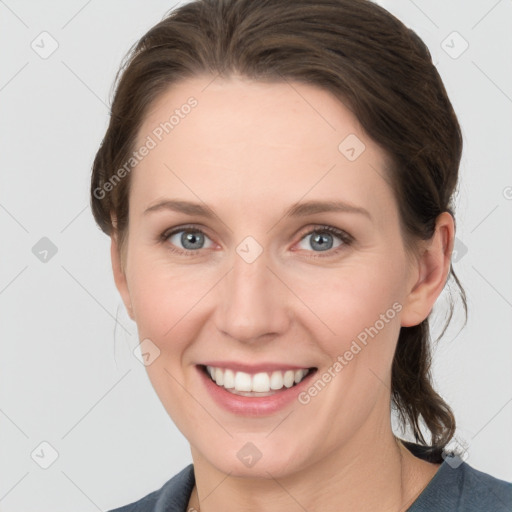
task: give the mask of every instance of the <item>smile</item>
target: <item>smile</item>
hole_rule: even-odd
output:
[[[265,372],[259,372],[253,374],[241,371],[237,371],[227,368],[223,368],[210,366],[206,366],[205,368],[212,381],[218,386],[234,394],[238,394],[242,396],[267,396],[281,390],[290,388],[301,382],[314,368],[307,368],[291,370],[277,370]]]

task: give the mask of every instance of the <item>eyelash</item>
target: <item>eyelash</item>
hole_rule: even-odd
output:
[[[344,231],[338,229],[327,225],[319,225],[301,234],[299,241],[302,241],[306,236],[314,234],[320,234],[326,232],[335,235],[344,243],[337,247],[325,251],[326,255],[320,253],[324,251],[317,252],[313,255],[306,257],[313,258],[332,257],[342,250],[346,247],[351,245],[354,241],[353,237]],[[201,229],[193,225],[186,225],[175,229],[164,231],[159,237],[160,243],[168,244],[168,239],[173,235],[185,231],[198,232],[209,238],[207,234]],[[169,245],[168,249],[171,252],[186,256],[197,256],[200,250],[194,250],[178,249]]]

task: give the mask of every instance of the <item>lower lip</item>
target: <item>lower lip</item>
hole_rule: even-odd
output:
[[[234,394],[213,382],[209,376],[201,366],[196,366],[200,376],[207,390],[218,405],[223,408],[235,414],[247,416],[260,416],[272,414],[284,408],[296,400],[299,394],[307,388],[310,380],[317,370],[312,370],[300,383],[269,396],[253,397],[248,397]]]

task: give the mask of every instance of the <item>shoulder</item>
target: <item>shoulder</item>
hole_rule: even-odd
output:
[[[181,512],[186,509],[191,492],[195,482],[193,464],[190,464],[170,479],[159,489],[154,491],[137,501],[109,511],[110,512]]]
[[[462,480],[464,492],[462,498],[475,504],[474,510],[492,510],[498,512],[505,511],[509,512],[512,508],[512,483],[496,478],[486,473],[480,471],[467,464],[463,464],[462,471],[463,476]]]
[[[410,512],[424,512],[434,510],[438,511],[463,512],[475,512],[484,510],[495,512],[510,512],[512,504],[512,483],[494,477],[478,470],[465,462],[454,464],[446,460],[440,467],[434,477],[409,509]]]

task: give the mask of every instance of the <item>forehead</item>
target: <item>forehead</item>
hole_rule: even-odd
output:
[[[165,138],[172,133],[173,137],[193,137],[201,147],[208,146],[214,149],[224,144],[243,144],[248,148],[259,145],[285,147],[286,143],[295,146],[300,142],[308,148],[327,149],[338,151],[338,145],[342,138],[352,133],[362,139],[367,138],[357,120],[350,110],[329,92],[309,84],[286,82],[262,82],[240,77],[223,78],[197,77],[174,84],[165,92],[160,95],[149,110],[139,134],[139,140],[144,136],[153,132],[172,118],[172,127],[161,135]],[[192,108],[187,107],[192,98],[195,104]]]
[[[238,77],[227,79],[197,77],[173,85],[155,101],[148,112],[139,132],[136,147],[140,147],[150,140],[152,148],[137,165],[132,177],[132,187],[138,200],[146,203],[159,197],[170,195],[194,199],[214,196],[219,203],[239,198],[240,204],[261,204],[263,209],[268,208],[265,202],[272,198],[274,202],[292,204],[306,195],[331,199],[344,199],[369,205],[379,199],[390,201],[390,188],[384,179],[386,160],[384,152],[366,134],[349,108],[327,91],[308,84],[289,82],[257,82]]]

